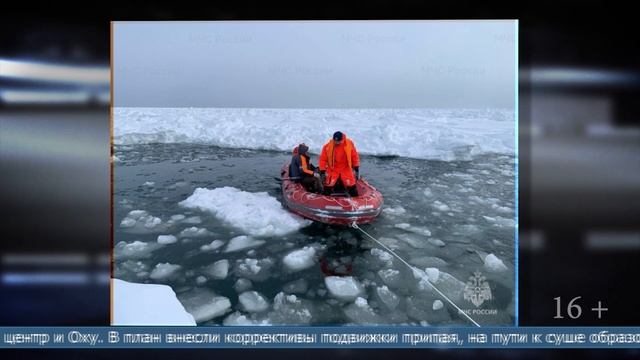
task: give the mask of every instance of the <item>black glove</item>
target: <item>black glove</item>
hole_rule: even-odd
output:
[[[359,167],[354,167],[355,175],[356,180],[359,180]]]

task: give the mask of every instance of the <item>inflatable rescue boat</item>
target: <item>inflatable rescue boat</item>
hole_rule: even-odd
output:
[[[282,189],[284,202],[289,210],[305,218],[328,224],[337,225],[365,224],[373,221],[380,214],[383,203],[383,197],[379,191],[365,180],[361,178],[356,183],[358,196],[350,196],[346,193],[327,195],[318,194],[307,191],[302,185],[289,178],[289,163],[285,163],[281,171]]]

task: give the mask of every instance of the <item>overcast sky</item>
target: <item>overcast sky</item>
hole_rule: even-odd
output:
[[[517,57],[516,21],[324,21],[319,22],[115,22],[113,36],[114,101],[116,107],[209,107],[334,108],[417,107],[440,108],[514,108],[515,100]]]

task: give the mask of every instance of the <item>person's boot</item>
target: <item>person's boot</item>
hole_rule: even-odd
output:
[[[353,186],[348,189],[348,191],[349,195],[353,197],[357,197],[358,195],[357,187],[355,186]]]

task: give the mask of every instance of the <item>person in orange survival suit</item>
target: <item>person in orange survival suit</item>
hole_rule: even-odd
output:
[[[320,174],[325,187],[325,193],[329,194],[340,187],[345,187],[351,196],[358,196],[356,186],[356,182],[359,177],[359,156],[354,144],[346,135],[337,130],[329,141],[323,146],[319,161]]]

